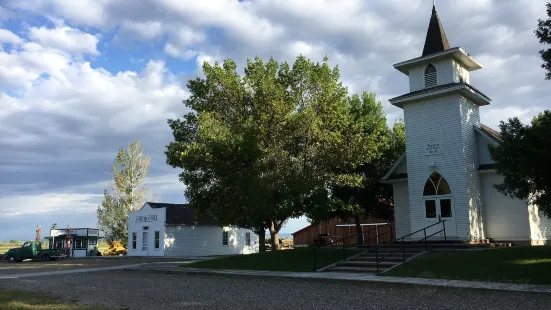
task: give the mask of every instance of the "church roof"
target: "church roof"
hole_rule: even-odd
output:
[[[464,82],[456,83],[452,82],[452,83],[443,84],[434,87],[426,88],[415,91],[396,97],[389,99],[390,103],[394,105],[398,102],[406,99],[410,100],[411,98],[415,98],[418,96],[426,94],[433,93],[437,91],[448,91],[456,89],[458,87],[462,87],[469,90],[474,93],[488,101],[487,105],[491,99],[483,93],[469,84]]]
[[[482,124],[481,123],[480,128],[483,132],[489,136],[497,142],[501,142],[502,140],[502,134],[497,131],[489,127]]]
[[[218,225],[218,221],[215,218],[211,217],[196,219],[195,212],[189,204],[158,203],[154,202],[146,202],[150,207],[155,209],[160,208],[166,208],[166,225],[212,225],[214,226]]]
[[[429,25],[427,32],[425,43],[423,51],[422,56],[426,56],[431,54],[441,52],[450,49],[450,46],[446,35],[444,29],[442,25],[435,6],[433,6],[432,13]]]

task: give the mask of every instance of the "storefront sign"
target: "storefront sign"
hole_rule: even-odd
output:
[[[156,222],[157,220],[157,215],[149,215],[145,216],[137,216],[136,219],[136,223],[143,222]]]
[[[99,234],[99,230],[97,229],[88,229],[88,236],[98,236]]]
[[[434,142],[430,143],[427,143],[425,146],[425,155],[432,155],[441,154],[443,153],[443,149],[442,144],[441,142]]]

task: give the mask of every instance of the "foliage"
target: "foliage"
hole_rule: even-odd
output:
[[[121,148],[116,156],[113,168],[113,185],[112,183],[113,195],[104,189],[104,199],[98,208],[97,213],[99,227],[105,234],[106,240],[111,244],[118,239],[126,248],[128,237],[128,213],[141,207],[145,201],[145,193],[146,189],[144,183],[150,162],[150,158],[145,156],[139,141],[136,141],[128,145],[127,151]]]
[[[532,119],[531,125],[524,125],[517,117],[509,119],[507,123],[501,121],[500,128],[503,141],[498,145],[489,147],[492,158],[496,161],[496,171],[504,176],[503,183],[496,185],[496,189],[506,195],[520,199],[527,200],[536,205],[547,217],[551,217],[551,162],[551,111],[547,110]]]
[[[547,13],[548,18],[546,20],[538,19],[538,27],[535,31],[536,36],[539,40],[541,44],[551,45],[551,3],[548,2],[546,5]],[[546,71],[546,79],[551,81],[551,48],[546,48],[548,49],[543,49],[539,51],[541,57],[544,62],[542,66]]]
[[[403,122],[396,122],[391,130],[386,126],[386,120],[381,103],[376,102],[374,94],[364,97],[363,103],[364,108],[360,110],[359,118],[363,124],[365,133],[377,137],[370,146],[375,154],[370,161],[366,161],[351,171],[358,174],[362,177],[362,182],[357,186],[337,186],[333,188],[330,205],[320,210],[314,208],[309,215],[311,222],[317,222],[336,217],[345,219],[354,218],[358,226],[361,218],[367,216],[389,219],[393,218],[393,193],[391,185],[381,183],[380,179],[390,170],[393,165],[405,151],[405,131]]]
[[[272,58],[266,63],[261,59],[247,60],[244,77],[239,74],[235,62],[228,59],[220,66],[217,62],[213,67],[206,62],[203,67],[205,77],[187,82],[191,97],[183,102],[191,111],[181,119],[168,121],[174,136],[166,151],[168,165],[184,169],[179,178],[186,186],[185,194],[189,202],[200,212],[217,217],[223,225],[234,224],[254,229],[259,232],[269,229],[272,240],[278,240],[277,234],[287,220],[305,213],[305,207],[325,203],[328,196],[328,189],[335,185],[359,185],[362,178],[355,173],[345,173],[373,156],[371,137],[364,134],[361,124],[355,121],[351,101],[347,96],[347,90],[339,81],[338,67],[331,68],[326,57],[322,64],[315,63],[300,55],[292,66],[285,62],[280,64]]]

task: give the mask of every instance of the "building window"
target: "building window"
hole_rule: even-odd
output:
[[[227,246],[228,244],[228,231],[223,231],[222,242],[223,246]]]
[[[251,236],[250,232],[247,232],[245,235],[245,242],[246,246],[250,246],[251,244]]]
[[[432,87],[437,86],[437,71],[435,66],[431,64],[429,64],[425,69],[425,88],[429,88]]]
[[[97,245],[97,239],[89,239],[88,242],[89,245],[95,245],[93,246]]]
[[[426,218],[436,218],[436,201],[434,200],[425,200],[425,204]]]
[[[154,247],[155,249],[159,249],[160,239],[160,233],[159,231],[155,231],[154,236],[155,238],[154,243]]]
[[[87,240],[85,239],[76,239],[75,242],[74,249],[77,250],[83,250],[87,249]]]
[[[138,233],[134,232],[132,234],[132,249],[135,250],[136,250],[137,246],[137,234]]]
[[[451,194],[451,190],[448,183],[438,172],[434,171],[430,176],[426,182],[424,188],[423,192],[423,196],[449,195]]]

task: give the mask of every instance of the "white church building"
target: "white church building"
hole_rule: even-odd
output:
[[[443,220],[447,239],[507,241],[517,244],[544,244],[551,235],[551,221],[539,212],[537,207],[517,199],[513,199],[498,192],[493,186],[502,182],[503,178],[493,168],[494,163],[488,151],[488,145],[501,143],[500,133],[480,123],[480,107],[489,105],[492,101],[489,97],[471,85],[471,71],[482,69],[482,65],[461,47],[451,47],[434,6],[422,55],[423,56],[395,64],[395,68],[409,77],[410,93],[389,100],[391,104],[403,109],[405,126],[406,151],[381,181],[393,185],[396,237],[400,238]],[[408,239],[418,240],[424,237],[422,230]],[[430,227],[429,232],[442,230],[441,224]],[[444,233],[440,232],[431,239],[444,237]]]

